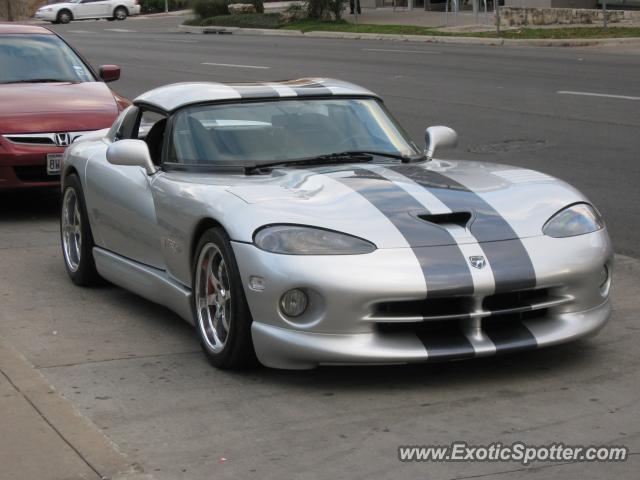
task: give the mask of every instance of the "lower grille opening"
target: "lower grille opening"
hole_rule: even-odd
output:
[[[374,316],[392,316],[396,317],[419,316],[426,316],[433,317],[463,314],[473,309],[473,301],[472,297],[449,297],[411,301],[389,302],[378,303],[375,307]]]
[[[415,320],[421,318],[428,321],[459,319],[463,320],[472,314],[477,313],[477,306],[473,297],[467,296],[458,297],[430,298],[422,300],[383,302],[376,304],[371,317],[384,323],[386,317],[399,319],[411,317]],[[482,302],[482,312],[494,315],[509,315],[514,310],[525,311],[534,308],[543,308],[543,303],[561,299],[550,295],[550,289],[538,289],[530,290],[499,293],[485,297]]]
[[[36,165],[34,166],[18,166],[14,167],[14,171],[19,180],[25,182],[47,182],[58,181],[61,177],[58,175],[48,175],[46,165]]]
[[[375,326],[377,330],[381,332],[402,333],[414,333],[420,336],[427,335],[436,337],[462,334],[464,331],[465,320],[441,320],[439,321],[415,322],[396,322],[376,323]],[[548,309],[540,309],[531,311],[486,317],[481,320],[481,328],[486,328],[494,331],[502,328],[506,329],[527,320],[534,320],[544,318],[548,313]]]
[[[485,297],[482,305],[484,310],[493,311],[505,310],[527,306],[537,303],[545,302],[550,299],[549,290],[547,289],[538,289],[536,290],[529,290],[519,291],[500,293]]]

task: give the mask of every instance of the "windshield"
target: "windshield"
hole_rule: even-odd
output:
[[[255,165],[313,157],[348,151],[359,151],[380,152],[410,157],[419,153],[417,147],[390,116],[380,102],[374,99],[337,99],[299,99],[188,107],[176,115],[172,136],[172,147],[169,153],[169,162],[187,165]]]
[[[9,34],[0,36],[0,83],[55,82],[82,82],[95,81],[93,74],[76,54],[61,39],[54,35],[37,35]]]

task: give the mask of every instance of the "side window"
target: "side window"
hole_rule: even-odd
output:
[[[147,110],[142,112],[141,118],[137,134],[137,138],[145,141],[148,146],[152,161],[157,165],[161,164],[162,151],[167,120],[166,116],[157,112]]]
[[[112,142],[116,142],[125,138],[125,128],[131,125],[133,121],[137,118],[138,114],[138,108],[133,106],[125,108],[115,121],[107,133],[107,138]]]

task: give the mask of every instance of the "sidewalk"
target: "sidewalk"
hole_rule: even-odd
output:
[[[58,394],[23,356],[0,337],[0,409],[2,413],[0,443],[0,480],[73,480],[77,479],[100,480],[106,479],[119,480],[152,480],[151,476],[142,474],[139,468],[131,464],[99,430],[96,426],[78,412],[69,401]]]

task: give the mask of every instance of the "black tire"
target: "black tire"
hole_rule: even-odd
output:
[[[80,286],[90,286],[97,285],[103,282],[96,269],[93,253],[94,242],[87,213],[81,182],[76,174],[71,174],[66,178],[62,198],[60,221],[60,229],[63,258],[66,270],[73,283]],[[71,219],[65,220],[65,213],[70,213],[72,197],[74,196],[77,207],[77,211],[80,215],[80,224],[78,229],[80,234],[80,245],[77,249],[77,244],[65,239],[65,226],[70,231],[69,223]],[[79,251],[79,258],[74,254]],[[74,246],[69,247],[70,243]]]
[[[58,13],[57,18],[57,23],[63,24],[67,24],[71,21],[73,20],[73,16],[71,12],[68,10],[62,10]]]
[[[223,369],[237,369],[251,366],[257,363],[251,335],[251,326],[252,320],[246,299],[240,275],[228,235],[222,228],[211,228],[202,235],[196,247],[192,267],[192,308],[197,331],[201,346],[208,360],[213,366]],[[210,271],[203,268],[199,276],[198,271],[208,252],[212,252],[215,257],[222,256],[226,269],[226,284],[224,279],[220,281],[223,294],[231,295],[226,304],[230,307],[230,313],[227,318],[228,330],[223,345],[216,351],[211,340],[211,328],[208,335],[205,327],[212,327],[212,311],[218,311],[219,307],[210,304],[203,306],[198,312],[199,285],[205,284],[206,295],[212,296],[213,292],[209,292],[209,275]],[[211,290],[216,291],[215,287]]]
[[[125,7],[119,6],[114,10],[113,19],[121,21],[126,19],[128,15],[128,11]]]

